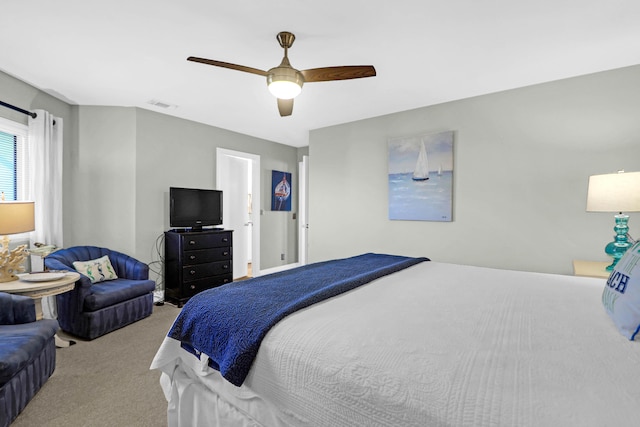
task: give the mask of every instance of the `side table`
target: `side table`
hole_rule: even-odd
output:
[[[608,278],[610,274],[610,271],[606,271],[606,267],[611,264],[610,262],[590,261],[578,260],[574,260],[573,263],[574,275],[577,276],[593,277],[598,278]]]
[[[72,290],[76,282],[80,277],[79,273],[75,272],[68,272],[61,279],[46,281],[30,282],[19,280],[8,282],[0,283],[0,291],[19,295],[28,296],[34,299],[36,312],[36,320],[40,320],[43,318],[41,297],[57,295]],[[56,333],[55,338],[56,347],[67,347],[76,343],[73,341],[67,341],[62,339]]]

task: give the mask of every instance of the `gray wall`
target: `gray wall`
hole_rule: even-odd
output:
[[[136,257],[140,255],[135,251],[137,236],[135,224],[133,220],[136,209],[136,177],[135,172],[136,150],[136,108],[90,107],[81,107],[76,107],[78,114],[78,144],[71,149],[67,146],[63,147],[69,155],[65,157],[64,174],[71,176],[71,182],[64,190],[64,217],[72,220],[64,230],[65,246],[84,245],[104,246]]]
[[[617,70],[493,94],[312,131],[310,135],[310,205],[309,254],[312,261],[371,251],[428,256],[435,260],[505,268],[570,274],[572,259],[608,260],[602,250],[613,234],[613,214],[584,212],[588,175],[622,170],[640,171],[640,66]],[[43,108],[64,119],[64,246],[99,243],[129,252],[148,262],[152,259],[156,237],[167,227],[165,197],[169,185],[215,186],[215,146],[262,155],[262,268],[280,265],[279,253],[296,254],[297,228],[291,214],[269,211],[270,169],[291,171],[297,186],[297,160],[306,151],[140,109],[119,107],[74,107],[0,71],[1,100],[28,109]],[[392,137],[445,130],[455,130],[454,221],[450,223],[393,221],[387,220],[387,140]],[[0,116],[26,124],[25,115],[0,107]],[[631,235],[640,236],[640,214],[631,214]],[[186,165],[188,159],[198,164],[199,170]]]
[[[297,185],[297,150],[292,147],[205,125],[144,110],[137,109],[137,151],[135,171],[136,179],[136,226],[137,242],[136,253],[141,255],[150,253],[152,245],[159,233],[168,228],[168,190],[170,186],[216,188],[216,147],[260,155],[261,159],[261,223],[261,270],[297,261],[297,221],[292,220],[292,215],[297,209],[297,197],[292,198],[292,212],[275,212],[270,211],[271,169],[292,172],[293,186]],[[280,260],[280,253],[285,253],[289,258],[284,261]]]
[[[572,274],[572,259],[608,260],[602,249],[613,237],[613,213],[585,213],[588,176],[594,174],[611,173],[621,169],[640,172],[640,66],[626,68],[487,95],[312,131],[310,135],[310,204],[309,255],[312,262],[370,251],[429,257],[438,261],[522,270]],[[391,137],[454,130],[454,222],[389,221],[388,217],[387,186],[387,142]],[[630,234],[640,239],[640,214],[630,214]]]
[[[261,265],[262,270],[297,261],[297,222],[291,217],[297,210],[297,196],[292,199],[292,213],[270,212],[271,169],[293,172],[293,185],[297,186],[298,149],[284,145],[138,108],[90,106],[72,106],[35,88],[27,83],[0,72],[1,100],[28,110],[45,109],[64,120],[64,164],[63,183],[64,245],[99,245],[122,251],[147,262],[157,259],[155,248],[156,238],[168,228],[168,187],[173,186],[216,188],[216,146],[260,155],[262,168]],[[23,124],[27,124],[27,116],[1,107],[0,116]],[[287,260],[280,260],[280,253],[287,253]]]

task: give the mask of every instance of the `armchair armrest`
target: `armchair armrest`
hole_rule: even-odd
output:
[[[57,259],[45,258],[45,265],[47,269],[52,270],[66,270],[71,272],[75,272],[80,274],[80,279],[76,283],[76,289],[80,288],[88,288],[91,286],[91,282],[89,278],[76,270],[72,265],[68,265],[62,262]]]
[[[0,293],[0,324],[4,325],[30,323],[36,321],[35,301],[31,298],[26,296],[15,295],[4,293]]]
[[[59,306],[64,305],[71,309],[72,309],[79,313],[83,311],[84,300],[87,295],[91,293],[91,280],[86,276],[80,273],[80,277],[76,282],[75,288],[72,291],[56,296],[56,300]],[[73,267],[58,259],[51,257],[44,257],[44,264],[47,269],[54,270],[66,270],[72,272],[78,272]]]
[[[47,270],[66,270],[75,271],[75,270],[72,265],[69,265],[57,259],[53,258],[45,257],[44,260],[44,264]]]
[[[149,279],[149,269],[148,265],[140,261],[136,261],[136,263],[129,268],[127,273],[130,278],[134,280],[145,280]]]
[[[110,258],[118,276],[124,278],[134,280],[148,280],[149,276],[149,269],[147,264],[134,258],[124,254],[112,252]]]

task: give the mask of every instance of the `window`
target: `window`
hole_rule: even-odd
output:
[[[26,200],[28,188],[28,166],[26,157],[27,147],[27,134],[28,130],[27,126],[6,119],[0,118],[0,192],[4,192],[5,200]]]

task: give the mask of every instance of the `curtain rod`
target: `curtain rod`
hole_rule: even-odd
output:
[[[14,110],[30,116],[35,119],[36,117],[37,119],[37,113],[28,111],[10,104],[0,101],[0,105]],[[52,122],[55,127],[56,123],[55,119],[54,118],[53,122]]]
[[[38,115],[34,112],[31,112],[15,106],[4,102],[0,100],[0,105],[14,110],[30,116],[35,119]]]

